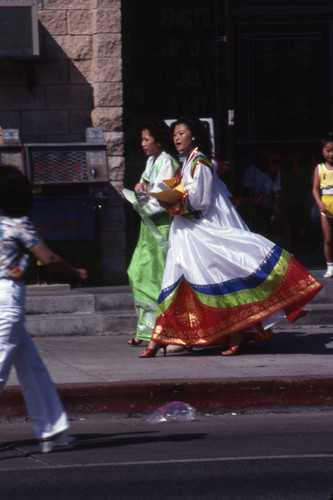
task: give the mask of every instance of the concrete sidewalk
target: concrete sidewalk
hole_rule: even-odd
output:
[[[278,408],[290,406],[331,406],[333,402],[333,363],[330,357],[333,353],[333,325],[317,326],[302,323],[302,319],[296,324],[290,325],[285,323],[277,329],[274,336],[268,343],[250,343],[239,356],[221,357],[220,348],[196,349],[191,353],[168,354],[165,358],[160,354],[154,358],[141,360],[138,356],[143,346],[135,347],[127,346],[127,336],[71,336],[36,338],[34,340],[69,413],[105,412],[134,414],[152,410],[172,400],[186,401],[201,411],[254,408]],[[26,414],[15,373],[12,373],[7,386],[0,398],[0,414],[9,416],[21,416]]]

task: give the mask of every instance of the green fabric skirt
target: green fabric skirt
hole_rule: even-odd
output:
[[[150,228],[142,221],[141,222],[139,238],[128,269],[129,282],[133,293],[136,311],[138,316],[138,320],[136,338],[143,340],[149,341],[155,324],[158,297],[160,292],[166,258],[166,255],[156,240]],[[171,217],[166,213],[162,213],[154,216],[151,220],[166,241],[168,240],[171,221]]]

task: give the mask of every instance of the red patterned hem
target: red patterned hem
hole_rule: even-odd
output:
[[[300,312],[313,298],[323,286],[316,281],[296,259],[291,258],[290,264],[279,286],[264,300],[225,308],[216,308],[208,306],[199,301],[192,289],[184,279],[180,285],[176,295],[170,307],[157,318],[152,338],[155,342],[182,345],[198,346],[219,344],[223,338],[252,325],[259,325],[261,320],[283,309],[287,317],[292,322],[296,320]],[[260,330],[260,325],[255,335],[255,340],[265,340],[265,332]]]

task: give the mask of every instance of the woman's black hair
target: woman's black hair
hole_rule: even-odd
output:
[[[0,211],[4,214],[10,217],[20,217],[28,215],[32,204],[33,196],[32,186],[28,178],[16,167],[8,165],[0,165]]]
[[[173,133],[176,125],[185,124],[189,128],[194,139],[193,142],[194,146],[198,147],[201,152],[205,154],[210,159],[212,155],[212,145],[210,137],[210,130],[209,123],[201,120],[197,118],[183,116],[179,118],[178,117],[177,121],[171,124],[171,129]]]
[[[322,138],[320,142],[321,142],[322,147],[325,147],[327,144],[332,142],[333,144],[333,132],[330,132],[323,137]]]
[[[177,156],[177,151],[173,143],[171,130],[169,126],[162,120],[157,118],[147,119],[141,126],[141,131],[145,129],[149,131],[150,135],[154,138],[155,142],[160,143],[163,150],[173,156]]]

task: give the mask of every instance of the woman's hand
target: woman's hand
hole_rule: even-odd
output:
[[[88,277],[88,273],[87,273],[86,269],[78,268],[76,268],[77,277],[76,280],[81,284],[85,284],[85,281],[86,283]]]
[[[317,202],[318,207],[320,211],[321,212],[325,212],[327,211],[327,207],[323,201],[321,200]]]
[[[34,255],[34,257],[38,260],[45,266],[53,272],[72,277],[74,279],[80,283],[83,284],[87,281],[87,272],[85,269],[79,268],[74,267],[60,256],[51,250],[44,242],[41,242],[30,248],[30,252]]]
[[[135,193],[136,192],[141,191],[147,191],[147,185],[144,183],[137,183],[134,188]]]

